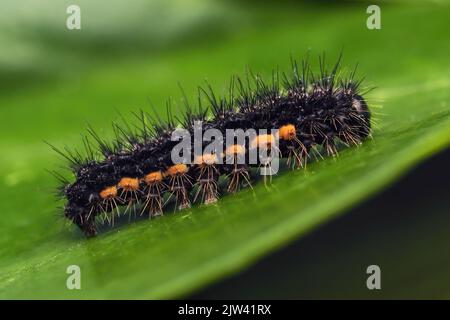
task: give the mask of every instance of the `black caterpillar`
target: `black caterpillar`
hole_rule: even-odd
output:
[[[292,60],[292,74],[279,76],[275,71],[269,84],[251,73],[244,79],[233,76],[228,97],[216,97],[210,86],[199,88],[199,97],[196,109],[191,107],[184,95],[186,111],[181,119],[174,117],[168,104],[168,120],[162,121],[158,115],[150,115],[142,111],[136,115],[141,123],[138,129],[132,129],[127,125],[113,125],[117,138],[111,143],[107,143],[89,127],[89,133],[97,142],[102,155],[100,160],[86,136],[84,142],[87,156],[83,156],[77,151],[53,149],[70,161],[70,166],[75,176],[75,181],[71,183],[55,172],[62,184],[59,192],[67,201],[64,210],[65,217],[73,222],[89,237],[97,234],[97,223],[107,221],[113,224],[115,215],[120,215],[119,206],[126,206],[124,211],[146,213],[150,217],[162,214],[165,205],[175,202],[175,209],[188,208],[192,202],[213,203],[224,192],[234,192],[245,186],[251,185],[251,169],[262,165],[261,161],[250,165],[246,156],[252,147],[271,149],[274,138],[279,141],[276,152],[292,167],[304,167],[313,150],[328,155],[335,155],[340,145],[347,146],[360,144],[370,133],[370,113],[360,88],[362,80],[355,80],[355,70],[346,77],[338,76],[340,58],[329,73],[325,68],[324,58],[319,58],[320,72],[318,76],[313,74],[307,61],[303,61],[300,70],[296,61]],[[202,131],[213,128],[223,133],[228,129],[278,129],[278,134],[261,134],[243,144],[234,143],[226,145],[222,142],[222,150],[195,156],[197,163],[172,163],[171,150],[178,142],[170,139],[178,123],[192,133],[195,121],[202,121]],[[226,178],[224,183],[218,183],[221,176]],[[244,162],[237,161],[237,157],[244,157]],[[226,184],[226,191],[221,189],[222,184]]]

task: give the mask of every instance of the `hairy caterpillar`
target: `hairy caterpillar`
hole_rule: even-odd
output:
[[[136,115],[140,123],[139,129],[133,130],[127,125],[112,125],[117,136],[112,143],[105,142],[90,126],[87,132],[98,143],[99,153],[95,152],[88,138],[83,138],[87,156],[66,148],[62,151],[52,146],[52,148],[67,159],[75,176],[75,182],[70,182],[55,172],[61,182],[60,193],[67,201],[64,210],[65,217],[73,222],[89,237],[97,234],[97,223],[107,221],[113,225],[115,216],[125,212],[145,213],[150,217],[161,215],[167,203],[175,203],[175,209],[189,208],[192,202],[209,203],[215,202],[221,194],[235,192],[244,186],[251,186],[251,168],[268,166],[275,155],[285,159],[289,167],[296,168],[305,166],[313,150],[326,155],[335,155],[339,147],[360,144],[370,133],[370,112],[360,87],[362,80],[355,80],[355,70],[346,77],[339,76],[340,58],[329,73],[325,67],[324,58],[319,58],[320,74],[314,75],[307,61],[302,61],[300,70],[296,61],[292,60],[292,71],[290,75],[274,73],[270,83],[263,81],[261,77],[250,74],[244,79],[233,76],[228,96],[218,98],[209,86],[199,89],[199,100],[194,109],[184,96],[186,111],[181,118],[174,117],[168,105],[167,120],[161,120],[157,114],[151,115],[142,111]],[[178,126],[182,126],[188,134],[192,134],[199,120],[202,124],[201,133],[213,129],[222,133],[238,129],[244,130],[277,129],[275,133],[259,133],[240,142],[225,142],[216,138],[212,139],[217,147],[201,153],[194,152],[184,161],[173,161],[172,151],[179,142],[171,139]],[[252,150],[263,150],[269,155],[263,160],[249,161]],[[219,183],[219,177],[225,177],[225,183]],[[201,141],[201,147],[207,147],[208,143]],[[189,147],[194,150],[195,140]]]

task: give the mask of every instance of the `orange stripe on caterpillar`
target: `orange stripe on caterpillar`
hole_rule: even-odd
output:
[[[168,176],[174,177],[175,176],[187,173],[189,169],[188,168],[186,164],[176,164],[172,166],[171,166],[166,170],[165,175]]]
[[[154,171],[156,172],[152,172],[146,175],[145,175],[144,179],[143,179],[145,183],[149,185],[160,182],[163,180],[163,175],[161,171]]]
[[[118,187],[127,191],[134,191],[139,190],[139,179],[137,178],[124,177],[123,179],[122,177],[118,184]]]
[[[294,125],[290,124],[288,124],[281,126],[279,129],[279,135],[280,139],[288,141],[293,140],[296,136],[296,129]]]
[[[197,156],[195,160],[195,163],[199,164],[201,166],[208,165],[212,165],[217,163],[218,162],[217,155],[213,154],[206,154],[198,156]]]
[[[102,199],[111,199],[116,197],[117,195],[117,190],[116,186],[109,186],[111,187],[107,187],[98,193]]]
[[[241,155],[245,154],[245,149],[243,146],[236,144],[235,144],[226,148],[225,154],[229,156]]]
[[[258,135],[251,141],[250,146],[252,148],[270,148],[274,143],[275,145],[275,136],[271,134],[260,134],[262,135]]]

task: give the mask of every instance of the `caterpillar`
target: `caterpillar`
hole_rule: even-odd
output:
[[[210,85],[198,88],[198,102],[193,106],[183,93],[184,115],[173,116],[170,100],[167,104],[167,119],[163,120],[157,112],[150,113],[142,111],[134,114],[140,123],[132,128],[125,122],[121,124],[113,123],[115,138],[111,143],[102,138],[89,126],[87,135],[83,137],[85,154],[67,147],[62,150],[50,145],[57,152],[69,161],[69,166],[75,178],[73,183],[54,171],[61,184],[58,194],[65,199],[64,216],[83,231],[88,238],[98,234],[98,225],[107,222],[113,226],[115,217],[128,212],[151,217],[162,215],[167,206],[173,206],[175,211],[189,208],[192,203],[210,204],[216,202],[224,193],[233,193],[244,187],[251,187],[255,169],[269,168],[275,158],[283,158],[289,168],[304,168],[313,154],[335,156],[339,148],[359,144],[370,135],[371,126],[370,122],[371,114],[361,88],[362,79],[355,79],[356,68],[346,76],[340,75],[341,55],[329,73],[325,66],[325,59],[323,55],[319,60],[320,71],[315,75],[307,59],[300,63],[291,58],[291,71],[280,75],[278,70],[273,72],[271,81],[267,81],[249,71],[246,77],[232,76],[227,95],[216,96]],[[223,135],[231,131],[231,142],[214,136],[202,141],[188,140],[186,154],[181,160],[173,160],[174,150],[181,141],[173,138],[176,131],[181,129],[187,135],[195,134],[197,129],[203,136],[212,130]],[[251,129],[257,132],[252,136],[247,134],[239,141],[237,132],[246,132]],[[254,150],[258,150],[256,160],[249,161]],[[261,150],[265,152],[266,157],[259,157]],[[92,144],[93,139],[98,144],[95,148]],[[213,142],[215,147],[207,149]],[[195,152],[200,145],[201,152]]]

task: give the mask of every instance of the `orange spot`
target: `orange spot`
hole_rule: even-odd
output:
[[[235,144],[228,147],[227,148],[225,152],[226,155],[232,156],[245,154],[245,149],[243,146],[236,144]]]
[[[111,186],[102,190],[99,194],[102,199],[108,199],[115,198],[117,195],[117,189],[115,186]]]
[[[162,181],[163,177],[161,171],[156,171],[148,174],[144,177],[144,181],[149,185]]]
[[[169,167],[165,173],[166,175],[173,176],[184,174],[188,172],[188,167],[184,164],[176,164],[170,167]]]
[[[195,163],[197,164],[204,165],[212,165],[216,163],[217,163],[217,156],[214,154],[205,154],[201,156],[197,156],[196,159]]]
[[[118,187],[123,189],[127,191],[134,191],[139,189],[139,180],[136,178],[125,177],[121,179],[118,184]]]
[[[282,140],[287,140],[289,141],[295,138],[296,134],[296,130],[295,126],[291,124],[286,124],[288,125],[284,125],[279,128],[279,135]]]
[[[275,142],[275,137],[271,134],[261,134],[263,135],[259,135],[254,138],[251,143],[251,148],[257,148],[255,147],[262,148],[271,148],[272,144],[276,143]]]

